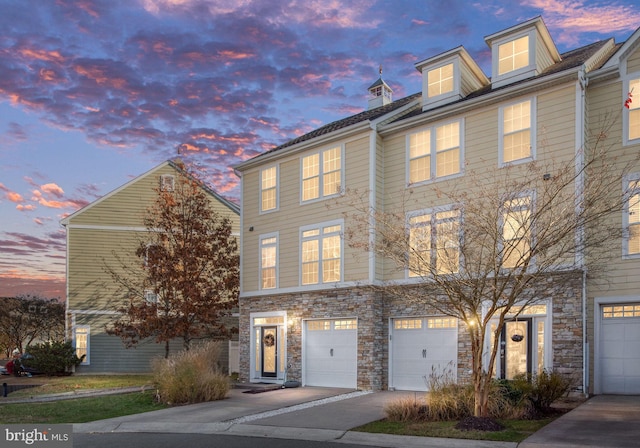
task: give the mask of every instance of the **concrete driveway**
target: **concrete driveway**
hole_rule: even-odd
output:
[[[241,389],[233,389],[227,399],[221,401],[178,407],[142,414],[74,425],[74,432],[138,432],[227,434],[232,435],[354,443],[380,447],[443,447],[453,448],[488,447],[515,448],[640,447],[640,396],[596,396],[556,420],[521,443],[488,442],[468,440],[429,438],[353,432],[352,428],[384,417],[384,408],[389,401],[402,397],[420,397],[422,393],[387,391],[370,393],[333,388],[304,387],[292,389],[279,389],[256,394],[247,394]]]
[[[592,398],[568,413],[543,428],[518,445],[518,448],[555,448],[609,447],[615,448],[640,447],[640,396],[599,395]]]

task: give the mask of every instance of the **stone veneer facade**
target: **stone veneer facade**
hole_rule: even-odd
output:
[[[302,377],[302,320],[310,319],[358,318],[357,354],[357,388],[363,390],[380,390],[388,388],[389,354],[389,325],[391,317],[412,316],[420,317],[439,314],[427,305],[420,307],[397,299],[385,298],[382,292],[364,288],[346,288],[341,289],[240,298],[240,381],[249,381],[251,346],[251,313],[286,311],[288,320],[296,323],[287,330],[287,361],[289,365],[286,379],[300,381]],[[584,337],[582,317],[582,271],[573,271],[548,275],[544,281],[529,289],[529,293],[552,303],[552,369],[576,378],[582,384],[583,358],[582,341]],[[466,382],[470,380],[471,353],[470,342],[464,323],[460,322],[458,329],[458,354],[457,377],[459,382]]]

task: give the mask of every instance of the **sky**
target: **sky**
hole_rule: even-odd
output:
[[[0,297],[33,294],[48,298],[65,298],[65,230],[60,220],[168,159],[178,156],[200,168],[215,191],[231,200],[239,201],[239,180],[231,166],[323,125],[367,109],[367,89],[381,74],[398,99],[421,90],[421,76],[413,64],[462,45],[490,77],[490,51],[483,37],[541,15],[561,53],[611,36],[622,43],[640,26],[640,11],[635,0],[603,1],[571,0],[23,0],[0,0]]]

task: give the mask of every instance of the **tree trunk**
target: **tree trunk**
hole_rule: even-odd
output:
[[[167,339],[167,341],[165,341],[165,358],[166,360],[169,356],[170,347],[170,343]]]

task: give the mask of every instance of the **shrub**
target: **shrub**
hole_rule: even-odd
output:
[[[210,341],[172,355],[168,359],[158,358],[153,361],[154,380],[157,390],[157,399],[161,402],[172,405],[194,403],[218,400],[225,398],[230,388],[229,378],[219,368],[217,362],[222,347],[220,342]]]
[[[85,356],[81,358],[77,357],[75,350],[70,341],[68,342],[48,342],[32,345],[27,348],[27,352],[34,357],[22,361],[25,366],[31,367],[44,374],[50,376],[69,373],[72,368],[80,364]]]
[[[516,389],[520,389],[525,397],[529,400],[536,412],[547,412],[550,408],[553,402],[567,395],[573,384],[572,379],[557,372],[545,370],[536,375],[532,375],[522,374],[513,379],[513,384]]]

